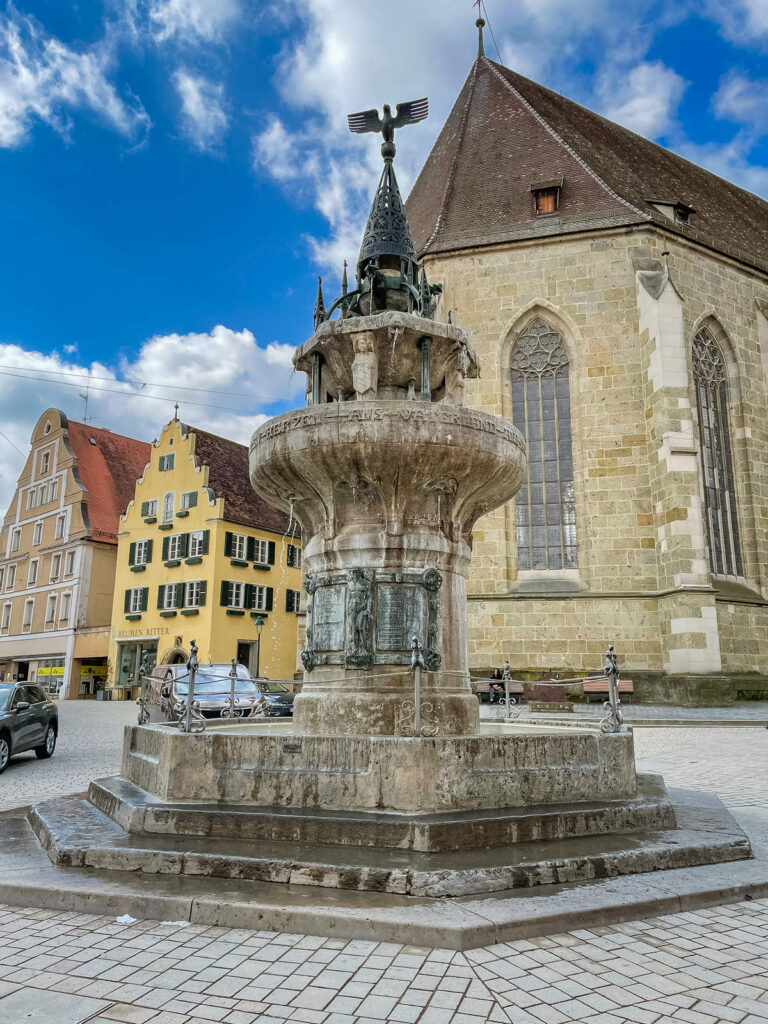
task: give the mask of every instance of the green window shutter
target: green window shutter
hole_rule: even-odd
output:
[[[166,469],[173,470],[175,465],[175,454],[171,454],[166,457]]]
[[[167,561],[169,552],[169,537],[164,537],[162,543],[162,561]]]
[[[127,589],[125,592],[124,603],[124,613],[130,613],[131,590]]]
[[[246,543],[246,560],[253,562],[255,558],[256,538],[249,536]]]
[[[165,471],[166,466],[165,465],[165,461],[166,457],[164,455],[159,457],[158,466],[159,471],[161,472]]]
[[[285,608],[286,612],[294,612],[295,592],[290,589],[286,589],[286,595]]]
[[[197,492],[189,492],[188,497],[188,508],[192,508],[197,506],[197,496],[198,498]]]
[[[273,588],[267,586],[266,591],[266,596],[265,611],[273,611]]]
[[[164,605],[164,595],[165,585],[158,585],[157,608],[162,609]]]
[[[287,552],[286,561],[288,567],[294,567],[296,562],[296,550],[295,546],[289,544],[287,548]]]
[[[189,549],[189,533],[185,533],[181,535],[180,546],[180,553],[181,557],[187,557]]]
[[[152,561],[153,540],[149,539],[147,542],[146,555],[146,562],[148,563]]]
[[[145,588],[141,588],[141,601],[140,605],[141,611],[146,611],[148,607],[148,587],[143,587]]]
[[[254,604],[254,586],[251,584],[245,584],[244,603],[244,607],[248,609],[252,609]]]
[[[226,557],[230,557],[232,553],[233,541],[233,533],[228,530],[225,534],[225,545],[224,552]]]
[[[229,581],[224,580],[221,584],[220,604],[223,606],[227,606],[229,602]]]
[[[141,505],[141,516],[146,518],[149,514],[149,501],[144,501]]]
[[[135,566],[136,546],[136,542],[131,542],[129,546],[129,566]]]
[[[206,529],[203,533],[203,541],[202,552],[204,555],[209,553],[209,543],[210,531]]]
[[[207,593],[207,581],[200,581],[199,600],[199,606],[201,607],[205,606]]]
[[[268,541],[268,564],[273,565],[275,564],[275,545],[274,541]]]
[[[184,583],[179,583],[175,585],[175,607],[180,608],[184,607]]]

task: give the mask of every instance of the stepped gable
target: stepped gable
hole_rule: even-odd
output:
[[[405,205],[418,254],[570,233],[598,228],[652,222],[756,266],[768,269],[768,205],[765,201],[627,129],[482,56],[478,58]],[[535,217],[530,188],[563,177],[560,211],[556,216]],[[686,204],[694,209],[687,224],[673,222],[653,206],[650,200]]]
[[[209,466],[208,485],[214,492],[216,498],[224,498],[224,513],[227,521],[284,535],[289,527],[289,516],[265,501],[251,487],[249,473],[249,452],[248,447],[188,425],[186,429],[195,434],[195,454],[200,463]],[[295,523],[295,537],[300,537],[299,526]]]
[[[77,459],[76,470],[82,484],[87,491],[87,516],[90,527],[90,534],[94,540],[116,544],[119,519],[134,496],[137,479],[141,476],[150,460],[151,444],[85,424],[69,421],[67,425],[69,446]]]

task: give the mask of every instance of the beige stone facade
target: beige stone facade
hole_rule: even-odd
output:
[[[647,696],[696,700],[702,694],[754,693],[768,689],[763,677],[768,653],[768,396],[768,275],[654,225],[648,225],[511,243],[426,257],[429,279],[445,283],[440,314],[465,328],[482,364],[481,378],[467,382],[467,405],[511,419],[510,357],[515,339],[536,314],[559,331],[569,357],[578,569],[518,572],[514,501],[481,520],[476,530],[470,579],[470,666],[480,671],[509,659],[514,673],[561,674],[600,671],[605,643],[614,641],[626,671],[643,680]],[[728,413],[733,452],[743,573],[719,577],[711,571],[704,519],[699,430],[691,364],[692,340],[703,325],[716,339],[728,366]]]

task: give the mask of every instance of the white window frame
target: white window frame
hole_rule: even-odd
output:
[[[184,584],[183,604],[184,608],[200,608],[200,598],[201,580],[195,581],[190,581]]]
[[[46,473],[50,470],[50,465],[51,455],[50,450],[41,453],[40,462],[40,467],[39,471],[41,475]]]
[[[147,538],[136,542],[134,565],[144,565],[148,564],[147,558],[149,551],[149,546],[150,542]]]
[[[34,524],[33,533],[33,546],[41,545],[42,541],[44,524],[42,519]]]
[[[21,536],[22,532],[20,527],[17,527],[11,530],[10,547],[10,552],[13,553],[19,551],[21,543]]]
[[[181,560],[181,545],[184,534],[174,534],[169,537],[168,554],[168,561]]]
[[[16,574],[16,565],[12,565],[8,567],[6,584],[5,591],[11,591],[15,588]]]
[[[48,595],[46,603],[46,608],[44,624],[45,629],[53,628],[55,624],[58,604],[58,596],[55,592]]]
[[[172,522],[175,514],[175,492],[165,492],[163,496],[162,515],[162,522],[165,523]]]
[[[204,531],[200,530],[201,531],[194,531],[189,534],[189,557],[201,557],[204,552]]]
[[[2,590],[4,585],[5,579],[5,567],[0,567],[0,591]]]
[[[29,632],[31,631],[34,614],[34,598],[28,598],[24,603],[24,608],[22,622],[22,631]]]
[[[136,614],[142,612],[141,604],[142,602],[142,588],[139,587],[130,588],[129,614]]]
[[[254,553],[254,564],[267,565],[268,563],[269,549],[269,542],[266,540],[255,538]]]
[[[157,517],[159,504],[158,499],[154,498],[147,501],[147,518],[152,517]]]
[[[59,483],[58,479],[53,479],[50,484],[49,502],[52,502],[58,498],[58,489]]]
[[[229,581],[228,586],[228,600],[227,607],[234,609],[243,609],[245,596],[245,584],[238,581]]]
[[[27,492],[26,497],[26,510],[30,510],[35,507],[36,489],[33,485]]]
[[[175,452],[159,456],[158,467],[160,472],[167,472],[175,470]]]
[[[66,552],[65,558],[64,575],[66,577],[74,575],[76,559],[76,550],[73,549]]]
[[[66,514],[62,513],[56,517],[55,535],[55,539],[62,539],[65,537],[66,529]]]
[[[51,562],[50,575],[49,582],[55,582],[59,580],[61,572],[61,553],[55,553],[52,557]]]
[[[12,612],[12,602],[5,602],[2,611],[2,617],[0,620],[0,630],[6,631],[10,629],[11,616]]]
[[[38,497],[37,502],[39,506],[41,506],[47,503],[47,484],[41,484],[38,489]]]
[[[257,611],[266,611],[266,607],[267,589],[266,585],[257,585],[259,584],[253,586],[253,597],[252,610]]]
[[[177,608],[176,601],[176,588],[175,584],[164,584],[162,610],[174,610]]]
[[[237,560],[242,561],[246,560],[247,548],[247,539],[246,535],[233,533],[232,538],[231,558]]]
[[[192,495],[196,495],[197,492],[182,492],[180,496],[180,510],[184,511],[188,511],[190,507],[189,500]]]
[[[27,586],[34,586],[37,584],[39,575],[39,558],[30,559],[28,570]]]
[[[61,594],[61,600],[59,606],[59,622],[68,622],[71,615],[72,591],[66,591]]]
[[[296,545],[292,545],[294,549],[295,553],[294,557],[295,559],[294,563],[293,568],[300,569],[302,568],[302,548]]]

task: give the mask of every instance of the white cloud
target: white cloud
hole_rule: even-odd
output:
[[[173,39],[185,42],[219,41],[241,16],[241,6],[239,0],[149,0],[148,13],[151,30],[156,40],[162,42]]]
[[[764,132],[768,127],[768,79],[753,79],[742,73],[733,73],[723,78],[713,99],[712,104],[716,116],[748,127],[754,130]]]
[[[67,359],[56,353],[47,354],[0,342],[0,406],[3,410],[2,431],[9,440],[0,437],[0,514],[6,510],[25,459],[14,450],[13,445],[26,454],[33,426],[43,409],[52,406],[63,409],[72,420],[82,420],[84,404],[81,396],[88,390],[88,421],[138,439],[152,440],[173,414],[173,402],[180,402],[179,415],[184,421],[245,444],[257,426],[266,419],[269,406],[285,400],[295,405],[304,391],[304,375],[292,372],[293,346],[274,342],[262,347],[249,330],[236,331],[220,325],[205,333],[173,334],[153,337],[143,344],[135,360],[122,362],[118,372],[98,362],[87,366]]]
[[[676,113],[687,84],[682,77],[659,61],[639,63],[627,72],[614,69],[602,76],[598,89],[602,101],[601,112],[610,119],[650,139],[656,139],[667,135],[674,126]]]
[[[222,84],[213,82],[200,75],[195,75],[180,68],[172,77],[181,101],[181,123],[183,132],[199,151],[208,151],[214,149],[221,141],[228,127],[228,117],[224,108],[224,88]]]
[[[100,44],[78,52],[46,33],[33,18],[20,16],[11,5],[6,14],[0,14],[0,147],[11,148],[25,143],[35,120],[42,121],[66,136],[70,128],[69,111],[73,109],[89,109],[112,128],[125,136],[132,137],[148,130],[151,122],[138,100],[122,98],[109,78],[112,67],[112,56],[108,47]]]
[[[752,148],[752,139],[743,133],[739,133],[727,143],[699,145],[685,141],[675,148],[685,158],[742,187],[763,197],[768,199],[768,167],[758,165],[750,161],[750,155]]]
[[[723,37],[741,46],[753,47],[757,45],[768,43],[768,3],[764,0],[708,0],[706,7],[709,14],[718,24]]]

